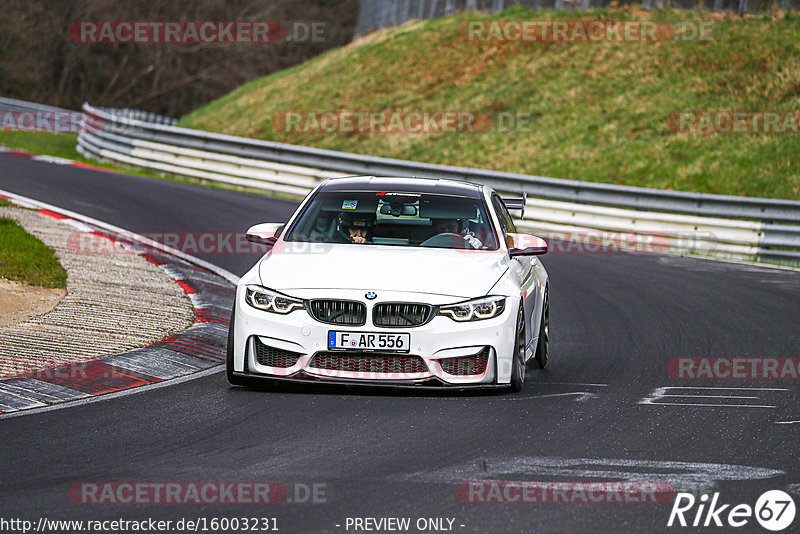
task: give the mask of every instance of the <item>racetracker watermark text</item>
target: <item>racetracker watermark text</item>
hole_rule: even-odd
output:
[[[269,249],[265,245],[248,241],[245,233],[239,232],[151,232],[140,236],[188,254],[206,254],[210,255],[219,254],[263,254]],[[130,239],[123,233],[119,239],[113,239],[109,236],[98,232],[74,232],[68,236],[66,246],[71,253],[92,255],[115,254],[140,254],[149,252],[152,248],[142,243],[137,236]],[[311,252],[315,244],[320,249],[320,244],[309,243],[308,247]]]
[[[548,242],[548,254],[619,253],[651,253],[660,254],[676,251],[713,248],[714,235],[703,232],[689,232],[673,235],[640,234],[624,232],[611,232],[599,230],[582,230],[578,231],[531,231]],[[149,232],[141,236],[188,254],[226,255],[251,254],[263,254],[269,250],[274,254],[280,254],[287,246],[283,241],[272,247],[248,241],[244,232]],[[68,236],[66,246],[70,252],[78,254],[137,254],[146,253],[152,249],[133,236],[122,235],[116,239],[99,232],[74,232]],[[291,242],[291,251],[322,254],[330,250],[332,243],[312,242]],[[537,245],[535,240],[527,241],[523,238],[517,245],[521,248]],[[482,241],[492,239],[484,233],[477,233],[477,237]],[[265,237],[266,238],[278,238],[274,234]],[[454,245],[457,250],[466,251]]]
[[[574,231],[532,231],[532,233],[545,239],[548,243],[548,254],[559,253],[647,253],[662,254],[677,251],[693,250],[703,248],[713,248],[714,236],[707,232],[684,232],[673,235],[653,234],[641,234],[625,232],[611,232],[600,230],[578,230]]]
[[[254,482],[232,482],[206,481],[204,482],[81,482],[73,484],[68,490],[69,498],[73,503],[99,505],[105,504],[122,505],[174,505],[243,504],[312,503],[317,504],[327,502],[327,485],[323,483],[293,483],[287,485],[276,481]]]
[[[9,131],[58,133],[79,133],[84,116],[82,112],[64,111],[31,111],[9,110],[0,110],[0,130]],[[97,131],[97,126],[87,125],[87,131]]]
[[[119,20],[115,21],[77,21],[70,24],[67,30],[68,36],[73,42],[85,44],[104,44],[109,43],[124,44],[241,44],[320,43],[328,40],[326,22],[318,21],[212,21],[208,20],[176,21]]]
[[[663,503],[671,500],[674,490],[670,484],[662,481],[605,481],[583,482],[533,481],[485,480],[483,481],[464,481],[457,486],[456,495],[460,501],[468,503],[555,503],[570,504],[615,503]]]
[[[763,110],[749,111],[714,110],[695,110],[693,111],[679,111],[671,113],[667,119],[668,128],[675,133],[694,133],[703,134],[722,133],[795,134],[800,133],[800,110],[786,111],[767,111]]]
[[[517,42],[578,42],[582,43],[623,42],[705,41],[713,40],[713,21],[682,21],[674,24],[660,21],[641,20],[583,19],[574,20],[516,20],[468,21],[466,29],[469,41]]]
[[[712,379],[769,380],[800,379],[800,357],[767,357],[757,358],[735,357],[677,357],[669,359],[666,366],[667,375],[673,379]]]
[[[457,134],[490,132],[503,133],[533,131],[538,114],[530,111],[514,111],[491,113],[466,110],[341,110],[286,111],[273,115],[273,127],[276,132],[295,134],[312,133],[377,134]]]

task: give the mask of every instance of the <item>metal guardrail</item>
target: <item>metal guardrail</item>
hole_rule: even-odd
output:
[[[78,133],[82,122],[83,112],[75,111],[39,103],[24,101],[16,99],[0,97],[0,130],[6,129],[27,132],[72,133]]]
[[[30,102],[9,98],[0,97],[0,110],[20,111],[41,112],[64,113],[71,111],[65,109],[38,103]]]
[[[142,121],[148,123],[161,124],[171,126],[175,125],[178,121],[177,119],[141,110],[122,108],[101,108],[99,107],[94,109],[96,109],[110,113],[123,119],[126,119]]]
[[[526,193],[529,197],[527,214],[519,226],[557,237],[582,235],[584,240],[589,232],[602,232],[591,238],[623,233],[669,240],[663,247],[673,251],[704,254],[739,259],[759,259],[776,263],[800,265],[800,201],[715,195],[650,189],[422,163],[354,154],[224,135],[139,120],[129,113],[122,114],[84,104],[84,128],[78,139],[78,149],[85,157],[103,159],[175,174],[302,197],[321,180],[344,175],[408,176],[455,179],[487,184],[499,191],[510,193]]]

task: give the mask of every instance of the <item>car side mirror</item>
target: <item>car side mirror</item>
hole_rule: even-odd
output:
[[[546,254],[548,250],[548,245],[545,240],[534,235],[521,233],[508,233],[506,239],[510,256],[514,257],[519,256],[529,256]]]
[[[270,247],[274,245],[285,226],[285,223],[263,223],[252,226],[248,229],[245,236],[248,241],[258,244],[266,245]]]

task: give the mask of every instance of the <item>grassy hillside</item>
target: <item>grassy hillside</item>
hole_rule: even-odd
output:
[[[593,181],[724,194],[800,198],[800,133],[678,133],[669,128],[668,119],[675,112],[701,110],[776,111],[800,110],[800,19],[786,15],[747,17],[683,11],[645,12],[637,10],[539,11],[514,8],[499,14],[461,14],[444,19],[414,22],[386,31],[378,32],[298,66],[251,82],[181,119],[182,126],[270,140],[373,155]],[[304,110],[401,111],[467,110],[489,114],[524,112],[535,119],[526,129],[475,133],[377,133],[276,131],[274,120],[283,112]],[[468,39],[468,20],[610,18],[618,20],[653,20],[676,25],[687,20],[712,20],[711,40],[644,42],[529,42]]]

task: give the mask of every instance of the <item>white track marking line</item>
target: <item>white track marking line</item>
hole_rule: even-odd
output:
[[[658,389],[704,389],[721,390],[725,389],[729,390],[750,391],[790,391],[786,388],[753,388],[749,387],[739,388],[727,388],[705,387],[679,386],[668,386]]]
[[[760,408],[773,409],[778,407],[773,405],[766,405],[731,403],[726,404],[716,403],[680,402],[662,402],[662,400],[685,399],[690,401],[704,398],[726,400],[744,399],[749,400],[762,400],[757,396],[727,395],[713,395],[705,393],[729,391],[734,392],[755,392],[759,391],[772,392],[781,392],[790,391],[786,388],[725,387],[679,386],[666,386],[653,389],[647,396],[639,400],[636,404],[655,406],[683,406],[706,407],[747,408]]]
[[[668,397],[691,398],[713,398],[736,399],[757,399],[760,397],[740,396],[712,395],[691,395],[693,394],[680,395],[664,394],[659,397]]]
[[[520,480],[546,480],[555,477],[562,480],[588,479],[593,481],[604,479],[634,481],[661,481],[669,483],[675,491],[694,491],[707,490],[724,481],[744,481],[765,480],[785,475],[784,471],[761,467],[728,464],[608,458],[573,458],[525,456],[483,456],[436,469],[420,471],[400,475],[399,480],[443,483],[460,483],[466,480],[491,480],[495,479]],[[478,460],[482,462],[483,469],[476,473],[476,464]]]
[[[568,396],[579,395],[575,400],[577,402],[584,402],[591,399],[597,398],[597,395],[587,392],[573,392],[569,393],[549,394],[531,397],[533,399],[537,398],[556,397]]]
[[[536,381],[535,384],[558,385],[574,385],[589,386],[604,387],[608,387],[610,384],[588,383],[562,382],[548,382]]]
[[[647,404],[655,406],[685,406],[708,407],[744,408],[767,408],[772,409],[777,408],[777,406],[767,405],[749,405],[743,404],[739,405],[731,404],[726,404],[682,403],[668,403],[656,402],[642,403],[639,404]]]

